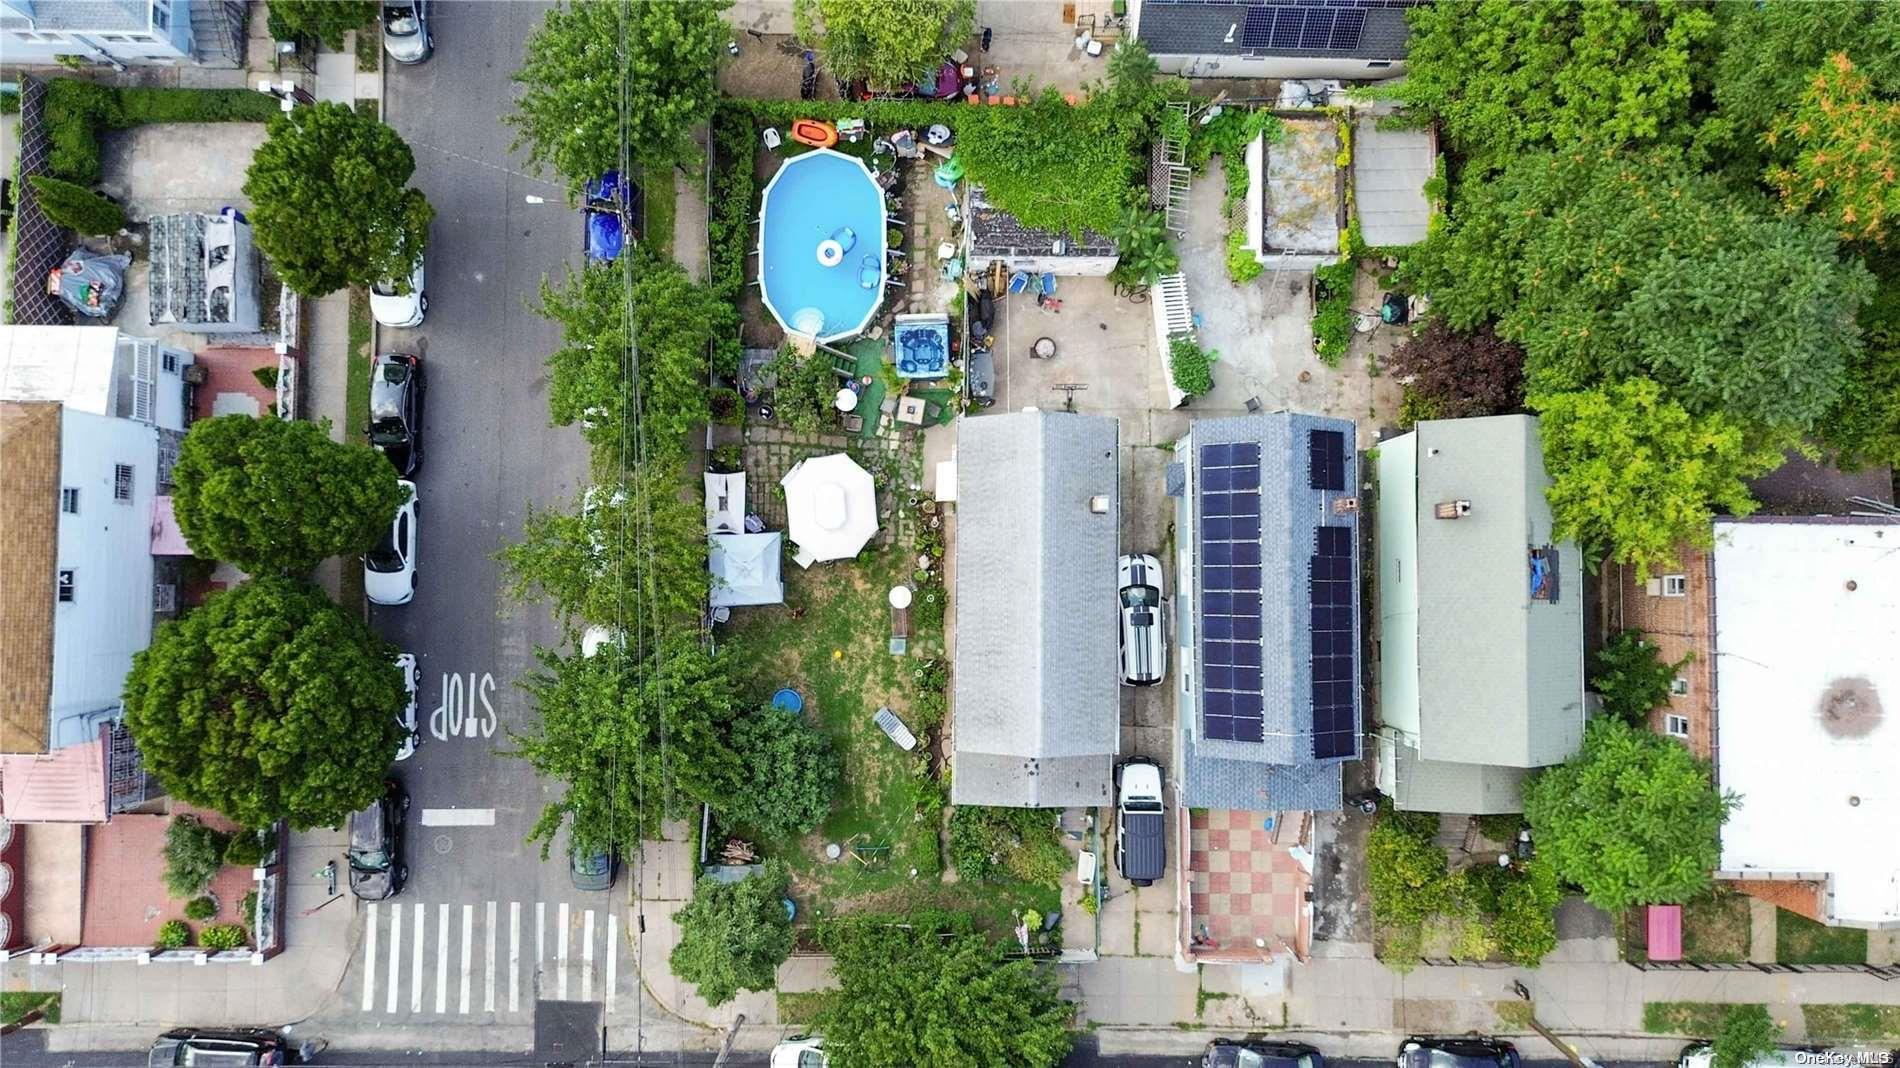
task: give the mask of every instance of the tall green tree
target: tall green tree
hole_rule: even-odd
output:
[[[529,837],[541,842],[544,857],[564,824],[571,841],[582,850],[613,848],[632,856],[643,839],[658,836],[663,819],[697,802],[718,803],[737,783],[737,763],[726,741],[726,725],[740,709],[725,654],[706,651],[694,633],[659,637],[636,651],[632,634],[601,646],[592,657],[538,650],[542,669],[521,682],[538,710],[538,724],[512,737],[516,750],[539,774],[565,783],[562,797],[546,804]]]
[[[1006,959],[1003,947],[973,929],[968,917],[923,914],[904,916],[863,916],[831,921],[820,933],[840,988],[827,995],[814,1023],[834,1061],[840,1065],[911,1066],[915,1068],[963,1068],[970,1065],[1052,1068],[1070,1051],[1074,1007],[1058,997],[1055,975],[1026,959]]]
[[[1822,442],[1833,452],[1834,462],[1852,468],[1868,464],[1900,465],[1900,251],[1889,249],[1873,250],[1868,260],[1879,281],[1875,295],[1859,316],[1865,341],[1861,355],[1849,364],[1839,400],[1817,429]]]
[[[1649,642],[1641,631],[1627,628],[1608,638],[1590,657],[1589,685],[1602,699],[1604,712],[1639,727],[1645,726],[1648,713],[1667,703],[1673,681],[1693,657],[1693,653],[1674,663],[1663,660],[1657,647]]]
[[[1417,114],[1437,121],[1451,145],[1478,171],[1500,167],[1523,153],[1575,145],[1680,144],[1690,139],[1697,96],[1707,92],[1707,68],[1714,55],[1716,20],[1707,4],[1674,0],[1646,5],[1599,0],[1563,4],[1502,0],[1481,0],[1475,3],[1432,4],[1409,9],[1408,75],[1390,91]]]
[[[621,165],[623,139],[630,157],[652,172],[697,156],[690,131],[709,116],[717,94],[717,58],[731,32],[719,16],[731,1],[669,2],[662,0],[574,0],[551,7],[542,26],[529,38],[525,62],[513,77],[524,88],[508,121],[518,131],[517,147],[526,147],[531,164],[552,169],[576,192],[586,182]]]
[[[709,588],[704,515],[700,504],[682,496],[675,470],[661,464],[630,471],[622,481],[599,483],[578,495],[570,511],[529,510],[520,541],[504,547],[499,554],[512,597],[523,601],[545,596],[558,617],[569,624],[636,625],[674,630],[683,620],[695,620],[706,604]]]
[[[195,422],[181,444],[172,476],[174,513],[181,531],[198,557],[229,562],[252,574],[304,574],[326,557],[357,554],[371,547],[388,529],[405,494],[389,461],[366,445],[332,442],[327,424],[234,414]]]
[[[1678,545],[1708,546],[1716,508],[1737,516],[1751,514],[1757,507],[1744,482],[1774,469],[1781,461],[1781,451],[1752,444],[1739,426],[1720,414],[1697,416],[1665,397],[1655,381],[1638,378],[1591,390],[1530,396],[1528,406],[1541,413],[1540,427],[1546,471],[1552,482],[1547,492],[1557,536],[1577,540],[1591,554],[1607,552],[1620,562],[1635,564],[1645,576],[1651,566],[1673,562]]]
[[[668,960],[675,976],[696,985],[699,996],[715,1007],[732,1000],[741,991],[772,990],[778,966],[788,959],[796,943],[792,923],[783,906],[789,890],[789,875],[781,862],[772,862],[735,884],[708,877],[698,880],[691,901],[676,916],[681,935]]]
[[[1455,329],[1470,331],[1496,320],[1498,335],[1524,345],[1531,391],[1576,390],[1637,375],[1657,379],[1691,413],[1725,412],[1750,426],[1813,427],[1838,396],[1844,369],[1862,347],[1854,316],[1873,290],[1870,276],[1858,262],[1839,256],[1836,239],[1820,223],[1775,215],[1760,195],[1736,193],[1687,167],[1679,154],[1658,151],[1641,155],[1579,152],[1522,156],[1492,181],[1467,184],[1446,228],[1430,237],[1406,266],[1412,282],[1433,294],[1436,308]]]
[[[767,705],[733,721],[730,740],[747,787],[734,792],[715,807],[739,824],[775,838],[794,839],[817,828],[829,812],[840,774],[839,760],[826,734],[806,719]]]
[[[46,175],[30,175],[28,180],[34,191],[37,205],[48,221],[81,235],[113,235],[126,228],[125,212],[119,205],[86,187]]]
[[[1872,80],[1877,94],[1889,98],[1900,96],[1900,5],[1819,0],[1812,2],[1727,3],[1718,4],[1720,51],[1713,68],[1712,93],[1714,112],[1698,130],[1698,147],[1742,181],[1756,180],[1768,165],[1786,161],[1796,147],[1786,141],[1772,142],[1764,136],[1802,95],[1808,80],[1830,55],[1844,53]]]
[[[176,799],[217,810],[243,826],[262,827],[282,818],[299,830],[336,824],[380,795],[383,777],[404,736],[396,718],[405,701],[401,673],[394,665],[395,649],[309,584],[284,578],[261,577],[211,596],[203,606],[158,628],[149,647],[135,656],[124,690],[125,719],[147,767]]]
[[[827,67],[842,81],[866,79],[875,87],[894,89],[909,83],[934,82],[935,73],[950,53],[968,40],[974,27],[975,0],[794,0],[794,27],[798,38],[819,50]]]
[[[380,9],[380,0],[271,0],[268,6],[268,29],[274,39],[285,40],[301,37],[317,40],[332,49],[342,49],[347,31],[367,29],[376,22]]]
[[[433,211],[421,191],[407,185],[416,165],[410,148],[392,128],[341,103],[321,102],[302,106],[271,119],[268,138],[255,152],[242,190],[254,205],[251,215],[256,242],[287,286],[306,296],[321,296],[350,284],[367,285],[382,279],[407,279],[424,248]]]
[[[1599,717],[1587,726],[1582,750],[1564,764],[1538,773],[1525,792],[1525,815],[1532,826],[1541,857],[1553,866],[1560,878],[1581,888],[1592,904],[1611,912],[1637,904],[1682,902],[1710,888],[1712,870],[1720,860],[1719,830],[1737,799],[1716,793],[1708,764],[1679,743],[1616,719]]]
[[[571,271],[561,286],[542,282],[541,313],[561,325],[563,344],[548,358],[550,413],[556,426],[583,422],[588,440],[618,455],[643,435],[647,457],[667,460],[683,457],[686,432],[711,418],[707,394],[708,344],[730,334],[735,324],[733,308],[709,286],[692,282],[678,264],[644,248],[618,262]],[[640,426],[627,427],[627,404],[635,396],[626,379],[631,362],[628,329],[629,281],[625,272],[631,272],[631,298],[640,369]]]
[[[1796,109],[1782,118],[1769,134],[1769,144],[1791,143],[1795,155],[1789,163],[1770,166],[1766,175],[1790,209],[1814,211],[1836,228],[1843,239],[1885,243],[1894,219],[1900,216],[1900,101],[1876,97],[1872,79],[1843,52],[1830,56],[1811,77]]]

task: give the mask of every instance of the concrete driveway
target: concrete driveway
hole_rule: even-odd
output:
[[[144,221],[153,215],[177,212],[215,213],[227,204],[247,210],[252,206],[241,190],[253,155],[266,138],[267,125],[260,123],[160,123],[107,132],[101,136],[103,190],[119,199],[133,221]]]

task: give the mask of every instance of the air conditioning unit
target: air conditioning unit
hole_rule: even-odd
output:
[[[1462,518],[1469,514],[1472,506],[1469,500],[1441,501],[1435,505],[1434,512],[1435,518],[1443,520],[1453,520]]]
[[[1359,503],[1358,498],[1354,497],[1342,497],[1333,502],[1332,509],[1335,515],[1349,515],[1357,512]]]

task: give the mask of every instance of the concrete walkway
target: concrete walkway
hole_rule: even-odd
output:
[[[1771,903],[1754,897],[1748,897],[1750,919],[1750,942],[1748,961],[1758,963],[1772,963],[1776,961],[1777,943],[1777,907]]]

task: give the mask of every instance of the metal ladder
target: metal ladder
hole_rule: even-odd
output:
[[[1167,171],[1166,225],[1169,230],[1182,237],[1186,234],[1188,196],[1191,174],[1186,162],[1186,144],[1165,133],[1162,140],[1162,162]],[[1175,100],[1167,105],[1169,112],[1180,115],[1184,126],[1189,113],[1188,102]]]

